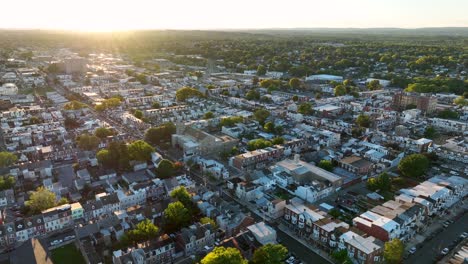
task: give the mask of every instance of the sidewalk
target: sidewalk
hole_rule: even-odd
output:
[[[290,229],[286,226],[284,224],[280,223],[278,226],[278,229],[285,233],[312,251],[316,254],[320,256],[324,259],[330,263],[334,263],[329,254],[317,248],[311,246],[311,244],[301,238],[297,235],[290,231]]]

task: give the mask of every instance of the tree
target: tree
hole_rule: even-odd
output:
[[[437,133],[436,129],[432,126],[427,126],[424,133],[424,137],[427,138],[432,139],[436,137]]]
[[[143,112],[140,110],[135,110],[133,113],[133,115],[137,118],[141,120],[143,117]]]
[[[176,188],[170,193],[170,196],[174,199],[176,199],[182,203],[186,208],[190,208],[192,207],[192,203],[191,196],[188,192],[186,188],[184,186],[180,186]]]
[[[67,110],[77,110],[82,109],[87,107],[87,105],[78,101],[74,100],[64,105],[64,109]]]
[[[54,193],[48,190],[43,187],[39,187],[38,189],[31,194],[28,201],[26,201],[26,205],[30,210],[32,213],[36,214],[41,212],[44,210],[54,207],[56,204],[56,197]]]
[[[153,147],[146,142],[142,140],[137,140],[129,145],[128,148],[128,152],[130,156],[131,159],[139,161],[150,161],[151,159],[151,155],[155,150]]]
[[[17,162],[18,159],[17,156],[12,153],[3,151],[4,152],[0,152],[0,168],[3,168],[8,167],[12,165]]]
[[[274,146],[275,145],[283,144],[285,140],[284,139],[283,137],[276,137],[272,139],[271,142]]]
[[[454,104],[461,106],[468,106],[468,101],[465,96],[459,96],[453,100]]]
[[[384,251],[383,255],[386,262],[387,263],[391,264],[395,264],[402,263],[403,256],[404,250],[404,244],[397,238],[385,243],[384,247]]]
[[[129,160],[130,162],[130,157],[127,145],[123,142],[111,142],[107,149],[100,150],[97,154],[97,158],[99,163],[108,168],[119,170],[125,170],[130,167]]]
[[[331,257],[337,262],[335,263],[344,264],[351,264],[353,263],[351,259],[349,257],[348,253],[346,249],[342,249],[344,250],[337,250],[331,253]]]
[[[260,98],[260,93],[257,91],[253,89],[249,91],[246,94],[245,98],[248,100],[259,100]]]
[[[157,172],[159,177],[163,178],[167,178],[173,176],[175,172],[174,164],[172,161],[165,159],[163,159],[158,165],[156,172]]]
[[[247,264],[248,262],[242,256],[239,250],[235,248],[229,247],[230,248],[220,247],[215,247],[213,251],[212,251],[208,254],[201,260],[201,264]]]
[[[268,110],[264,109],[259,109],[255,111],[254,114],[255,119],[262,125],[264,124],[266,119],[270,116],[270,112]]]
[[[289,86],[294,89],[298,89],[300,87],[301,83],[301,81],[297,78],[291,78],[289,82]]]
[[[147,130],[145,134],[145,141],[146,141],[154,145],[158,144],[162,141],[168,141],[170,140],[172,135],[176,132],[176,128],[174,124],[170,122],[166,123],[162,125],[157,127],[153,127]]]
[[[343,84],[345,87],[354,86],[355,86],[354,82],[350,79],[345,79],[343,82]]]
[[[256,76],[255,75],[252,79],[252,82],[253,86],[257,86],[259,82],[259,78]]]
[[[261,65],[260,64],[257,68],[257,75],[260,76],[264,76],[266,74],[266,70],[265,66]]]
[[[331,172],[331,170],[332,172],[334,167],[331,161],[327,160],[322,160],[318,163],[318,167],[322,168],[323,169]]]
[[[268,122],[263,126],[265,127],[263,127],[265,131],[270,133],[274,132],[275,126],[272,122]]]
[[[220,122],[220,126],[222,127],[225,126],[230,127],[238,123],[244,122],[243,121],[243,117],[239,116],[232,116],[230,117],[222,118]]]
[[[108,137],[114,135],[114,132],[110,129],[102,127],[95,129],[94,135],[102,140],[103,139]]]
[[[146,219],[137,224],[136,228],[128,232],[127,235],[131,241],[133,241],[136,243],[149,240],[156,237],[157,236],[159,232],[159,228],[155,225],[148,219]]]
[[[308,115],[312,114],[313,110],[312,108],[312,104],[308,102],[306,102],[301,104],[300,104],[298,108],[298,112],[304,115]]]
[[[89,151],[97,149],[99,145],[100,141],[100,139],[93,135],[83,134],[77,137],[77,144],[80,149]]]
[[[407,177],[422,177],[429,168],[430,163],[429,159],[425,156],[421,154],[412,154],[403,158],[400,162],[398,166],[398,168],[403,175]]]
[[[457,119],[459,118],[459,114],[456,112],[449,109],[446,109],[438,113],[438,117],[440,118],[447,119]]]
[[[391,181],[390,176],[386,173],[384,172],[374,178],[369,178],[367,181],[367,188],[372,191],[378,191],[376,190],[385,191],[390,191],[391,187]]]
[[[75,119],[68,117],[66,117],[64,121],[64,125],[67,130],[79,128],[77,127],[81,127],[80,126],[79,122]]]
[[[369,116],[367,115],[361,114],[357,117],[356,121],[356,125],[357,123],[359,127],[363,128],[369,128],[371,124],[371,121]]]
[[[367,88],[372,91],[374,90],[378,90],[382,88],[382,87],[379,80],[371,80],[371,81],[367,83]]]
[[[166,228],[170,230],[179,230],[180,228],[185,226],[190,223],[191,216],[189,210],[179,201],[175,201],[177,202],[170,203],[166,209],[164,211],[164,216],[166,223]]]
[[[183,102],[190,98],[197,97],[201,98],[204,97],[203,93],[196,89],[191,87],[184,87],[176,91],[176,97],[177,101],[181,101]]]
[[[207,111],[204,115],[204,119],[210,119],[214,118],[214,113],[210,111],[208,113]]]
[[[271,147],[273,143],[267,140],[261,139],[255,139],[250,141],[249,141],[247,145],[247,149],[250,151],[252,151],[258,149],[262,149],[267,147]]]
[[[210,224],[212,228],[212,230],[217,229],[217,225],[215,221],[212,219],[208,217],[204,217],[199,220],[199,222],[202,224]]]
[[[335,96],[342,96],[346,94],[346,90],[345,86],[341,85],[337,85],[334,89],[334,92]]]
[[[0,176],[0,191],[1,191],[13,188],[15,184],[16,181],[14,177],[10,175],[11,176],[3,175],[5,176]]]
[[[287,248],[280,244],[269,244],[262,246],[256,250],[255,251],[253,256],[252,261],[255,264],[282,264],[288,253],[288,252]]]
[[[292,98],[293,101],[296,102],[300,99],[299,98],[297,95],[294,95]]]
[[[159,109],[161,106],[159,102],[153,102],[152,107],[154,109]]]

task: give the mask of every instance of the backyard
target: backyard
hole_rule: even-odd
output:
[[[52,257],[53,262],[59,264],[63,263],[72,264],[85,264],[85,261],[79,250],[78,251],[74,244],[68,244],[68,245],[55,249],[51,251]]]

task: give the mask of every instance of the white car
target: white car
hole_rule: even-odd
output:
[[[414,254],[416,251],[416,247],[412,247],[408,252],[410,253],[408,254]]]
[[[463,232],[460,236],[461,237],[464,239],[468,237],[468,233],[467,232]]]
[[[441,252],[442,255],[446,255],[449,251],[449,249],[448,248],[444,248]]]

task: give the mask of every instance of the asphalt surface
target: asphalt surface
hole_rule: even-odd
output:
[[[287,234],[275,227],[277,233],[277,237],[281,240],[281,244],[288,248],[289,252],[295,255],[305,264],[330,264],[330,263],[297,241],[291,237]]]
[[[434,263],[437,261],[436,257],[440,256],[440,252],[446,247],[452,250],[453,248],[449,247],[463,232],[468,231],[468,215],[465,210],[464,215],[455,221],[441,232],[431,239],[424,242],[422,247],[418,249],[411,257],[404,261],[404,263]]]

